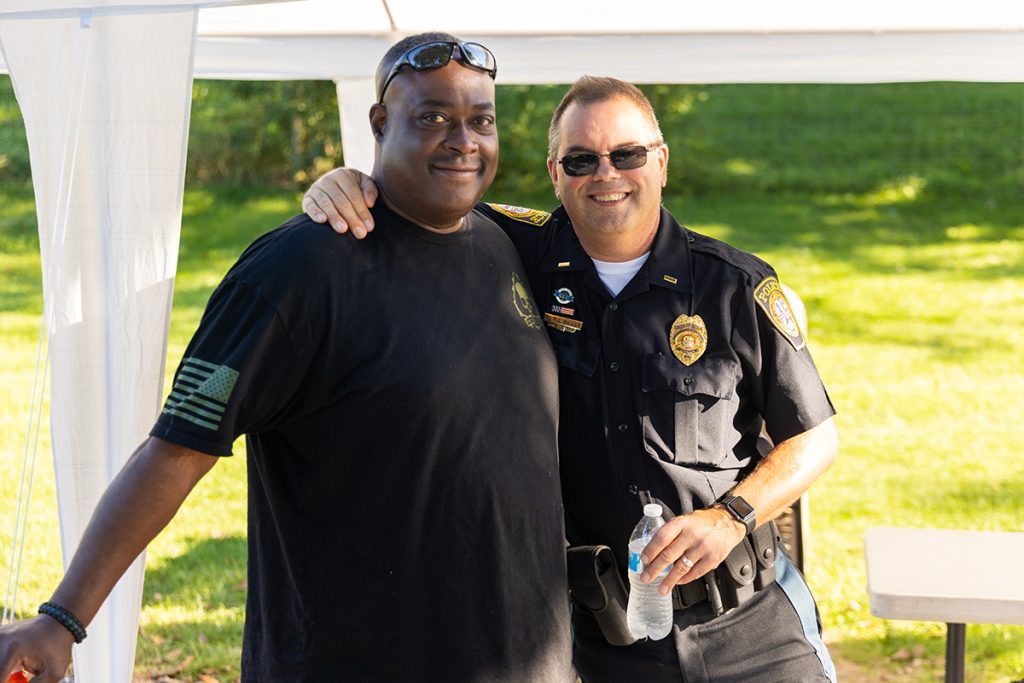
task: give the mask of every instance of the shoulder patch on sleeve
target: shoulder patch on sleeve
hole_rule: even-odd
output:
[[[239,372],[225,365],[217,365],[195,357],[185,357],[181,362],[172,391],[168,397],[162,412],[176,416],[212,431],[218,430],[236,383],[239,377]]]
[[[527,208],[495,203],[487,203],[491,208],[504,215],[521,222],[539,226],[545,225],[551,217],[551,213]]]
[[[806,346],[806,341],[793,310],[777,278],[773,276],[769,276],[761,281],[754,289],[754,299],[775,326],[797,351]]]

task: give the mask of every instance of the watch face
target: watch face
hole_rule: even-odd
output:
[[[753,514],[754,510],[750,504],[741,497],[734,497],[728,501],[727,506],[736,514],[741,518],[746,518]]]

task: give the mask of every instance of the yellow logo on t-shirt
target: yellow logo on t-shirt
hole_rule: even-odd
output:
[[[532,328],[539,328],[542,326],[541,319],[533,302],[528,290],[519,277],[517,273],[512,272],[512,298],[514,307],[527,325]]]

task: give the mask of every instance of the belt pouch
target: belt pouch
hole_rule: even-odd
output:
[[[614,555],[607,545],[571,547],[567,549],[567,565],[570,596],[575,603],[592,614],[607,642],[615,646],[631,645],[639,640],[629,631],[626,619],[626,610],[628,594],[616,566]]]
[[[715,571],[723,606],[727,610],[738,606],[754,595],[754,580],[756,563],[752,547],[747,536],[742,541],[733,549],[723,562]]]
[[[778,528],[774,520],[754,530],[750,536],[752,548],[756,559],[757,567],[754,583],[755,590],[760,591],[775,581],[776,575],[776,558],[778,550],[777,542],[779,535]]]

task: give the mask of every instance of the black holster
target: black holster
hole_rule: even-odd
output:
[[[572,601],[593,615],[608,644],[618,646],[631,645],[639,640],[629,631],[626,619],[628,593],[617,568],[614,555],[607,545],[569,547],[567,551],[568,584]]]

